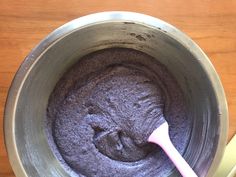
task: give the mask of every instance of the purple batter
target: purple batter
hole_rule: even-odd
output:
[[[55,154],[66,167],[74,171],[79,176],[96,177],[129,177],[166,176],[173,168],[173,166],[165,154],[157,146],[147,143],[147,139],[150,134],[157,126],[160,120],[166,119],[170,126],[170,136],[174,145],[182,154],[189,140],[189,135],[191,123],[187,116],[186,110],[183,99],[183,95],[177,83],[165,67],[150,56],[136,50],[120,48],[111,48],[92,53],[84,57],[60,79],[50,97],[47,115],[47,131],[50,144]]]

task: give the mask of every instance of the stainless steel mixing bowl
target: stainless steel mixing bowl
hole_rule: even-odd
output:
[[[102,49],[112,47],[121,47],[137,49],[151,55],[165,65],[176,78],[184,93],[188,107],[189,115],[194,121],[192,127],[191,138],[183,157],[192,165],[199,176],[212,176],[218,165],[223,153],[227,138],[228,114],[226,101],[223,89],[217,74],[209,60],[199,47],[189,38],[184,34],[174,27],[158,19],[142,14],[127,12],[104,12],[86,16],[72,21],[57,29],[48,36],[28,55],[19,69],[12,83],[6,103],[4,124],[5,140],[10,161],[16,176],[22,177],[69,176],[71,175],[60,163],[52,152],[48,144],[45,132],[43,127],[46,114],[46,110],[49,96],[57,82],[66,70],[79,60],[83,56],[91,52]],[[176,176],[177,172],[175,170],[171,172],[170,176]]]

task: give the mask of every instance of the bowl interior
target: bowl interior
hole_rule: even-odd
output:
[[[116,47],[132,48],[146,53],[152,56],[167,67],[176,79],[183,90],[188,107],[189,116],[194,120],[192,127],[191,138],[187,148],[184,154],[185,159],[193,166],[196,172],[202,176],[206,175],[212,163],[218,144],[220,128],[220,120],[219,116],[218,103],[212,83],[200,61],[192,53],[190,47],[185,47],[166,31],[160,28],[156,28],[143,24],[119,21],[115,21],[96,24],[92,24],[76,30],[54,42],[50,47],[48,47],[32,65],[27,74],[20,90],[18,99],[16,103],[15,122],[15,138],[17,150],[23,166],[26,172],[30,176],[70,176],[71,174],[61,166],[59,162],[50,149],[44,129],[44,124],[46,113],[47,105],[49,97],[57,82],[65,72],[83,56],[91,52],[105,48]],[[176,176],[177,172],[173,171],[171,176]]]

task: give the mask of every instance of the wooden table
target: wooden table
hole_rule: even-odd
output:
[[[208,0],[201,1],[197,0],[144,0],[109,0],[105,1],[93,0],[49,0],[34,0],[30,1],[22,0],[0,0],[0,177],[12,177],[14,175],[10,166],[5,149],[3,137],[3,114],[5,101],[10,84],[17,69],[24,58],[36,44],[54,29],[67,22],[78,17],[95,12],[117,10],[130,11],[134,11],[154,16],[172,24],[182,30],[194,40],[206,53],[210,58],[221,78],[226,94],[228,102],[230,118],[229,139],[236,133],[236,0],[216,0],[212,1]]]

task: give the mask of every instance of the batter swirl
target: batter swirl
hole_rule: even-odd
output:
[[[49,102],[47,116],[47,129],[49,141],[54,151],[57,151],[62,162],[67,165],[80,176],[95,177],[93,176],[104,177],[131,177],[164,176],[169,173],[173,166],[166,156],[159,148],[154,145],[147,143],[147,138],[158,123],[161,117],[166,119],[170,126],[170,136],[173,142],[179,151],[183,152],[188,142],[191,123],[187,117],[186,108],[184,104],[183,95],[177,83],[165,67],[150,56],[136,50],[120,48],[111,48],[102,50],[88,55],[84,57],[60,79],[51,95]]]

